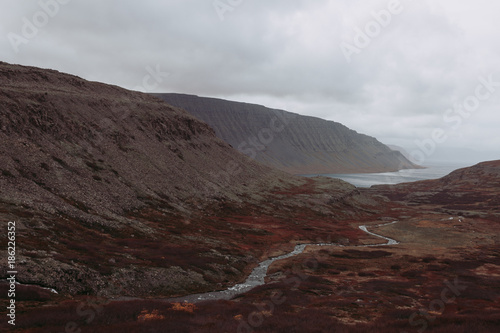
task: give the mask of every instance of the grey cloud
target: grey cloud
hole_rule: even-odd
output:
[[[289,106],[291,111],[339,121],[360,132],[373,135],[388,143],[411,145],[412,141],[428,137],[433,128],[447,126],[442,117],[444,111],[474,92],[479,76],[488,76],[500,67],[498,33],[494,26],[500,5],[487,0],[470,1],[420,1],[400,0],[404,11],[392,17],[390,24],[348,63],[339,46],[342,41],[352,41],[355,27],[364,28],[373,18],[372,13],[387,9],[390,0],[357,1],[335,0],[306,1],[302,0],[252,1],[244,0],[225,13],[222,21],[213,6],[213,0],[125,1],[71,0],[60,9],[29,43],[21,45],[19,54],[14,52],[7,38],[9,32],[20,33],[23,17],[30,19],[41,8],[37,1],[6,0],[6,9],[0,13],[1,28],[0,57],[3,61],[57,69],[91,79],[119,85],[131,89],[140,87],[149,67],[158,67],[170,74],[155,87],[154,91],[179,92],[249,101],[274,107]],[[488,130],[492,148],[499,146],[500,140],[490,124],[500,121],[497,109],[500,91],[484,102],[474,116],[463,120],[463,125],[445,145],[464,145],[470,148],[479,147]],[[59,0],[40,0],[45,3]],[[500,82],[500,72],[495,74]]]

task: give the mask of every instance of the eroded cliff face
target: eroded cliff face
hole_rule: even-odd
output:
[[[258,105],[180,94],[154,94],[169,103],[185,109],[196,117],[204,121],[214,128],[218,136],[245,154],[266,165],[294,174],[387,172],[418,167],[406,159],[400,152],[394,151],[373,138],[356,132],[339,123],[328,121],[313,117],[303,116],[280,110],[271,109]]]

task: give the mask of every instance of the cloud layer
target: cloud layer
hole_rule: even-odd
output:
[[[499,109],[500,85],[485,99],[466,117],[455,107],[474,95],[481,78],[500,82],[500,47],[496,25],[500,4],[492,0],[465,1],[437,0],[430,1],[402,0],[318,0],[314,1],[296,0],[255,1],[243,0],[194,0],[144,1],[50,0],[30,1],[4,0],[4,10],[0,13],[1,61],[56,69],[89,79],[144,91],[189,93],[257,103],[290,111],[338,121],[359,132],[375,136],[383,142],[405,146],[408,150],[425,150],[416,143],[429,142],[435,129],[443,129],[447,140],[434,143],[439,150],[455,147],[489,151],[491,158],[500,158]],[[445,115],[462,118],[452,122]]]

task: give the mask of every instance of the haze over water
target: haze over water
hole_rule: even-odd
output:
[[[425,180],[430,179],[437,179],[447,175],[451,172],[458,169],[473,165],[471,164],[440,164],[436,163],[431,165],[426,165],[426,169],[413,169],[401,170],[396,172],[378,173],[352,174],[323,174],[320,176],[324,176],[341,179],[350,183],[357,187],[369,187],[373,185],[388,184],[395,184]],[[319,174],[312,175],[303,175],[309,177],[319,176]]]

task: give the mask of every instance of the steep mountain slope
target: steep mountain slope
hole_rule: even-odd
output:
[[[268,174],[275,175],[272,171],[241,156],[216,137],[210,127],[185,112],[144,94],[132,93],[119,88],[85,81],[55,72],[2,64],[0,80],[1,87],[0,122],[2,189],[2,199],[13,204],[23,204],[43,209],[58,209],[68,214],[77,203],[79,216],[123,214],[124,209],[143,207],[149,200],[168,201],[170,205],[186,206],[186,201],[204,200],[217,197],[233,197],[243,191],[241,183],[250,183]]]
[[[183,108],[198,118],[204,121],[214,128],[218,136],[242,152],[262,163],[293,174],[385,172],[417,167],[398,152],[392,150],[372,137],[360,134],[338,123],[313,117],[303,116],[280,110],[271,109],[258,105],[180,94],[154,94],[170,104]]]
[[[242,279],[258,259],[292,246],[294,240],[306,240],[350,231],[354,240],[358,232],[337,221],[357,216],[353,207],[362,198],[354,187],[344,182],[325,179],[314,180],[302,179],[264,166],[239,153],[217,137],[210,127],[187,113],[152,96],[85,80],[55,71],[0,63],[0,220],[16,222],[17,240],[18,282],[52,287],[65,294],[136,295],[175,295],[216,289]],[[6,264],[0,267],[0,277],[6,277]],[[0,237],[6,239],[6,228],[1,228]],[[7,251],[2,251],[0,257],[6,263]]]
[[[410,159],[410,155],[406,149],[400,146],[394,145],[387,145],[391,150],[395,151],[399,151],[403,156],[409,160]]]

